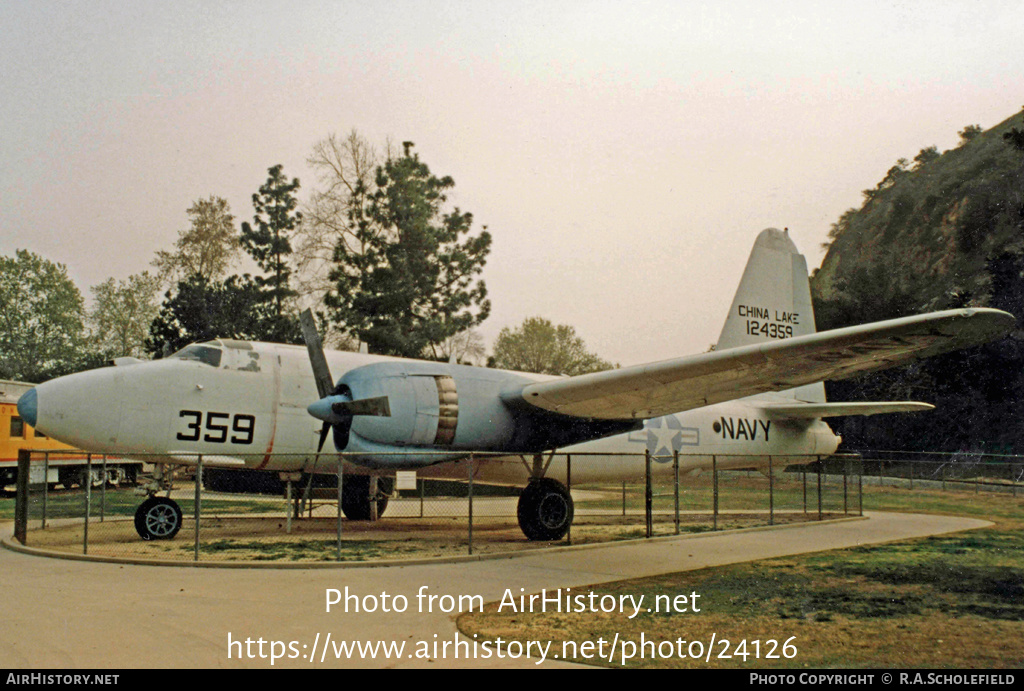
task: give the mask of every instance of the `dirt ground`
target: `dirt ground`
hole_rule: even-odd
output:
[[[646,537],[644,516],[578,515],[568,539],[553,543],[531,542],[524,538],[513,516],[475,518],[472,527],[472,552],[467,518],[385,518],[376,522],[342,520],[339,539],[337,517],[294,518],[289,529],[285,517],[215,517],[202,519],[198,539],[200,561],[306,562],[404,560],[513,552],[567,544],[590,544]],[[88,524],[88,547],[83,547],[85,532],[82,523],[50,524],[45,530],[37,526],[28,533],[27,546],[53,551],[121,559],[192,561],[196,559],[196,533],[194,520],[186,519],[175,539],[145,542],[137,536],[132,519],[118,518]],[[746,512],[719,514],[717,530],[725,530],[768,525],[768,514]],[[711,514],[683,514],[679,525],[682,533],[708,532],[714,529]],[[675,527],[672,515],[657,515],[653,527],[653,536],[674,535]],[[818,518],[816,514],[775,514],[775,524],[799,522]]]

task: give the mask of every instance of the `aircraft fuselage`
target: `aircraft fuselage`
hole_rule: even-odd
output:
[[[791,463],[812,461],[814,455],[834,453],[839,441],[824,422],[772,419],[750,402],[734,401],[648,421],[583,420],[529,410],[507,393],[548,376],[327,350],[328,363],[358,398],[385,396],[392,402],[389,417],[355,416],[345,439],[334,433],[338,448],[357,455],[347,457],[356,472],[416,469],[424,476],[463,476],[462,464],[443,464],[464,458],[471,452],[532,454],[559,448],[577,455],[572,475],[580,480],[621,477],[624,465],[636,464],[615,454],[651,452],[660,469],[679,450],[683,471],[710,465],[711,454],[722,467],[766,464],[769,455]],[[279,471],[333,471],[333,453],[316,454],[322,425],[306,409],[319,399],[306,351],[301,346],[227,341],[193,345],[170,359],[91,370],[36,386],[35,427],[53,437],[94,453],[145,456],[148,461],[189,464],[202,453],[210,466],[230,457],[240,467]],[[514,461],[492,458],[479,464],[479,480],[523,482],[530,474],[517,456]],[[559,459],[548,472],[559,472]]]

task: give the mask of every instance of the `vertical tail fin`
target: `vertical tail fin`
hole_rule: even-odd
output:
[[[788,235],[788,231],[771,228],[761,231],[756,240],[715,349],[720,350],[812,334],[816,332],[806,261]],[[824,384],[817,383],[782,392],[785,397],[819,403],[825,401]]]

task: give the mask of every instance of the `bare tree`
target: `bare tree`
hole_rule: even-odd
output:
[[[375,171],[380,162],[379,155],[372,145],[353,129],[345,138],[332,134],[317,143],[307,161],[316,173],[318,183],[303,211],[303,222],[297,232],[294,252],[297,290],[309,301],[319,303],[332,286],[329,275],[333,262],[335,248],[342,242],[352,252],[362,251],[352,226],[358,222],[353,216],[358,199],[375,190]]]
[[[454,354],[455,362],[463,364],[483,365],[486,361],[486,349],[482,337],[476,329],[471,329],[454,334],[432,349],[435,359],[449,360]]]

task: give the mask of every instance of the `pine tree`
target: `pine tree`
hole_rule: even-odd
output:
[[[360,183],[354,191],[349,220],[358,241],[351,244],[339,243],[334,254],[335,267],[331,275],[334,287],[325,300],[335,321],[346,331],[367,344],[373,352],[409,357],[436,356],[447,338],[480,324],[491,311],[484,282],[479,279],[492,239],[486,230],[475,236],[470,235],[473,215],[456,209],[445,211],[446,192],[455,186],[451,177],[436,178],[407,144],[404,157],[390,159],[377,171],[375,191],[371,193]]]

